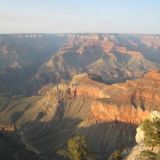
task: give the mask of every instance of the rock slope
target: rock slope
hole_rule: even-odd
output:
[[[68,83],[61,83],[57,85],[49,84],[41,88],[38,96],[26,97],[22,98],[18,97],[8,98],[2,97],[1,100],[0,124],[14,124],[20,135],[31,148],[39,151],[43,155],[51,158],[56,157],[55,154],[56,150],[64,145],[69,138],[75,135],[83,135],[87,136],[90,145],[93,150],[107,154],[109,154],[116,149],[127,146],[132,147],[135,143],[134,139],[137,125],[145,118],[148,116],[151,111],[155,110],[160,111],[160,73],[153,71],[146,74],[142,77],[136,80],[130,80],[123,83],[108,85],[101,83],[89,78],[86,73],[77,75]]]
[[[145,35],[147,36],[140,35],[106,34],[101,35],[97,34],[90,34],[86,35],[84,34],[80,35],[76,34],[71,34],[73,35],[68,35],[68,40],[65,46],[58,51],[56,55],[52,56],[50,60],[41,66],[38,71],[35,78],[44,80],[47,75],[47,79],[51,81],[57,81],[60,79],[64,79],[66,80],[71,79],[72,76],[79,73],[86,72],[94,79],[110,84],[140,77],[146,72],[153,70],[158,70],[160,67],[160,53],[160,45],[159,36]]]

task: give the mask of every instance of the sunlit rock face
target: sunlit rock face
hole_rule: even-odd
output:
[[[136,131],[136,135],[135,139],[137,143],[138,144],[142,143],[144,140],[144,132],[143,131],[139,126]]]
[[[107,121],[119,121],[128,123],[133,124],[138,124],[144,120],[149,115],[150,111],[154,110],[159,110],[160,98],[159,86],[160,80],[160,74],[157,72],[152,71],[147,74],[141,79],[140,79],[133,81],[127,81],[126,83],[116,84],[109,86],[103,88],[107,94],[107,96],[99,99],[92,102],[91,112],[94,117],[98,120]]]
[[[123,122],[131,124],[138,124],[144,119],[148,116],[149,112],[150,111],[144,111],[139,107],[137,108],[125,106],[119,106],[106,104],[100,103],[95,102],[97,103],[93,103],[92,106],[91,111],[93,115],[97,119],[104,121],[112,121],[117,122],[115,121],[122,122]]]
[[[72,81],[68,84],[61,84],[51,89],[46,93],[46,98],[54,95],[55,101],[59,97],[63,96],[65,100],[68,96],[72,99],[79,97],[88,97],[92,101],[90,113],[90,117],[98,121],[115,122],[121,122],[138,125],[141,122],[149,115],[150,111],[160,104],[159,81],[160,74],[157,72],[150,72],[141,79],[125,82],[127,83],[116,84],[109,86],[95,81],[90,79],[87,74],[81,74],[73,77]],[[159,106],[155,109],[159,110]]]
[[[156,118],[160,118],[160,112],[156,111],[152,111],[154,112],[151,112],[149,119],[152,120]]]
[[[1,119],[1,123],[15,123],[16,127],[30,144],[32,146],[45,155],[52,155],[56,152],[57,148],[64,146],[64,145],[69,138],[75,135],[84,135],[87,137],[90,147],[94,150],[99,152],[103,151],[109,154],[115,150],[127,146],[132,147],[135,143],[136,128],[144,119],[148,117],[151,112],[155,110],[160,111],[160,84],[159,86],[160,78],[160,73],[152,71],[137,80],[132,80],[122,83],[117,83],[112,85],[108,85],[96,81],[92,79],[85,73],[74,76],[72,80],[68,82],[62,82],[57,85],[53,84],[49,84],[43,87],[39,91],[39,95],[31,97],[21,98],[13,98],[8,100],[8,103],[4,100],[1,104],[2,109],[0,113]],[[52,147],[53,152],[49,151]],[[45,144],[49,144],[49,147]]]
[[[42,101],[46,101],[50,104],[51,101],[53,101],[51,106],[55,105],[55,107],[47,107],[51,114],[53,110],[53,108],[56,112],[56,106],[58,106],[60,100],[65,102],[69,100],[69,101],[73,102],[80,97],[84,97],[85,101],[90,100],[91,102],[89,108],[90,108],[89,115],[89,119],[95,120],[99,122],[121,122],[138,125],[140,123],[148,116],[151,111],[155,109],[159,110],[160,99],[159,86],[159,80],[160,74],[157,72],[150,72],[143,77],[143,78],[132,81],[128,81],[124,83],[117,84],[111,85],[106,85],[102,83],[97,82],[89,78],[87,74],[81,74],[74,76],[71,82],[67,83],[63,83],[53,87],[45,87],[40,91],[45,96]]]

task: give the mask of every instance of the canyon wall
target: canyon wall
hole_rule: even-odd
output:
[[[96,151],[108,154],[121,147],[132,146],[135,144],[135,138],[136,128],[139,123],[148,116],[149,113],[154,110],[160,111],[160,73],[153,71],[136,80],[132,80],[117,84],[109,85],[97,82],[89,78],[87,74],[82,74],[74,76],[70,82],[56,85],[46,85],[39,91],[39,95],[31,97],[21,98],[16,97],[6,101],[1,99],[1,106],[3,109],[0,113],[1,118],[0,123],[3,124],[10,123],[14,124],[20,134],[25,140],[25,142],[40,152],[45,156],[50,157],[56,156],[55,155],[57,148],[62,148],[69,138],[76,135],[85,135],[88,139],[90,147]]]

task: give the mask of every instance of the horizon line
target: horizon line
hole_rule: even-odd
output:
[[[4,35],[15,34],[121,34],[136,35],[160,35],[160,33],[143,33],[129,32],[7,32],[5,33],[0,33],[0,35]]]

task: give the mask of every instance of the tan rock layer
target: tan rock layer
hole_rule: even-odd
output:
[[[46,95],[46,99],[57,99],[61,100],[66,99],[73,99],[77,97],[87,97],[92,100],[92,104],[90,114],[93,119],[100,121],[104,121],[108,122],[115,121],[123,122],[133,124],[138,124],[145,119],[152,110],[159,110],[160,102],[160,73],[152,71],[147,74],[143,77],[137,80],[129,81],[125,83],[110,85],[106,85],[92,80],[85,74],[75,76],[72,81],[68,84],[61,84],[47,91]]]
[[[109,122],[113,122],[111,121],[118,122],[123,122],[133,124],[138,124],[142,121],[148,116],[150,112],[148,111],[143,111],[140,107],[138,108],[134,108],[132,105],[131,107],[125,106],[120,106],[104,104],[99,102],[95,102],[92,104],[91,111],[92,115],[98,120]]]

